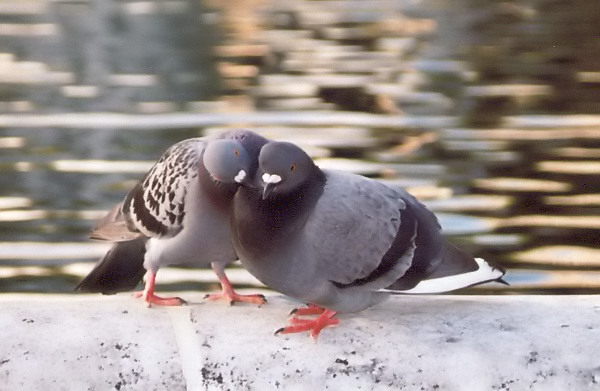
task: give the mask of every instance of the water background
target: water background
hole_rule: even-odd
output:
[[[600,20],[587,1],[562,6],[551,1],[492,2],[463,0],[450,7],[436,1],[243,1],[235,5],[190,1],[149,2],[92,0],[76,1],[39,1],[0,4],[0,292],[70,292],[108,247],[86,240],[93,222],[125,195],[167,147],[182,139],[244,126],[274,138],[298,142],[324,167],[345,170],[380,179],[392,186],[407,188],[436,212],[449,239],[471,252],[505,268],[511,287],[490,286],[465,291],[469,293],[599,293],[600,285]],[[172,268],[159,273],[161,289],[211,289],[217,286],[210,271]],[[229,273],[233,282],[245,287],[257,283],[237,268]]]

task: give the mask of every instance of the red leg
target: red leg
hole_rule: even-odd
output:
[[[291,324],[285,327],[278,329],[274,334],[285,334],[309,331],[312,338],[316,341],[321,330],[326,327],[339,325],[339,319],[335,318],[336,312],[328,309],[324,309],[321,315],[319,315],[316,319],[308,320],[293,317],[290,322]]]
[[[145,286],[144,291],[134,292],[133,296],[137,298],[142,298],[148,307],[154,304],[162,306],[179,306],[186,303],[184,300],[178,297],[171,297],[165,298],[154,295],[155,280],[156,274],[150,271],[148,271],[145,276]]]
[[[237,294],[227,277],[221,265],[215,263],[211,263],[212,268],[221,283],[222,291],[221,293],[211,294],[207,294],[204,298],[213,301],[224,299],[228,301],[231,306],[236,302],[243,302],[261,305],[266,303],[265,295],[259,294],[245,295]]]

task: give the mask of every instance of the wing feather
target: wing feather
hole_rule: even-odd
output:
[[[123,205],[122,202],[117,204],[101,219],[97,222],[89,236],[91,240],[109,241],[113,242],[128,241],[143,236],[138,230],[130,229],[122,209]]]
[[[319,272],[331,281],[341,285],[351,284],[355,281],[369,277],[380,265],[384,256],[393,244],[401,224],[401,213],[407,207],[398,192],[376,181],[359,176],[326,172],[327,180],[324,191],[311,216],[307,222],[306,232],[318,259]]]
[[[173,237],[183,229],[183,221],[185,214],[185,200],[191,183],[197,180],[199,163],[207,140],[203,138],[190,138],[182,141],[170,147],[147,173],[127,195],[122,203],[114,207],[96,226],[89,237],[96,239],[116,241],[123,240],[130,240],[140,236],[155,237]]]

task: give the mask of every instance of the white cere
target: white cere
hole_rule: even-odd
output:
[[[238,173],[234,178],[234,180],[236,183],[240,183],[245,179],[247,174],[246,174],[245,170],[241,169]]]
[[[278,183],[282,180],[281,176],[280,176],[276,174],[270,175],[272,174],[264,173],[262,177],[263,182],[268,183],[274,184]]]

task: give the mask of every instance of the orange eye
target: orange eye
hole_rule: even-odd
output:
[[[240,151],[238,149],[234,149],[233,151],[235,155],[236,156],[240,157],[238,156],[240,156]]]
[[[294,162],[290,167],[290,171],[294,171],[296,169],[296,165]]]

